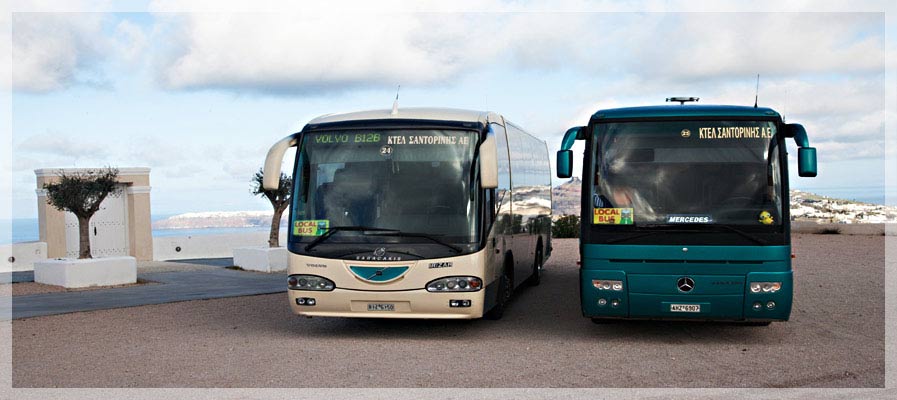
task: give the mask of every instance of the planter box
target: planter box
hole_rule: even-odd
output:
[[[286,248],[282,247],[273,248],[265,247],[241,247],[233,249],[233,254],[234,264],[246,270],[265,272],[275,272],[286,271],[288,260],[288,252]]]
[[[37,261],[34,264],[34,274],[35,282],[52,285],[62,286],[68,288],[80,288],[94,286],[106,286],[136,283],[137,276],[136,271],[136,257],[109,257],[107,258],[81,259],[53,259]]]

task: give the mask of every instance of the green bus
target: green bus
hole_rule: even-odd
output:
[[[572,146],[577,139],[585,141],[582,170],[580,295],[582,314],[598,324],[613,319],[669,319],[741,321],[759,326],[790,319],[793,292],[786,138],[793,138],[798,146],[798,167],[800,177],[816,177],[816,148],[810,147],[805,129],[799,124],[785,123],[780,114],[770,108],[714,105],[668,105],[600,110],[593,114],[587,126],[568,129],[557,157],[557,176],[564,179],[572,176]]]

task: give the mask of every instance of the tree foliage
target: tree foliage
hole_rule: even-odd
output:
[[[552,229],[552,237],[557,238],[580,238],[580,218],[575,215],[564,215],[554,222]]]
[[[79,258],[92,258],[89,239],[89,222],[91,218],[99,209],[102,202],[108,196],[119,192],[121,187],[117,185],[118,170],[110,167],[86,170],[73,173],[61,173],[58,182],[44,184],[43,188],[47,191],[47,203],[58,210],[72,212],[79,220],[79,239],[80,245]]]
[[[280,221],[283,213],[290,204],[292,193],[292,178],[283,173],[280,174],[279,181],[280,181],[278,189],[274,190],[265,190],[263,186],[264,172],[261,168],[255,174],[251,181],[251,190],[253,194],[263,197],[269,200],[274,210],[269,237],[269,247],[278,247],[279,243],[279,235]]]

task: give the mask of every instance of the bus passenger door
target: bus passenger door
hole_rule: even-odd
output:
[[[496,280],[502,270],[505,255],[512,247],[512,239],[511,235],[512,221],[511,198],[511,172],[507,138],[505,128],[501,125],[492,122],[488,127],[494,133],[497,151],[498,177],[498,186],[494,191],[495,216],[493,232],[496,245],[496,249],[501,249],[496,258]]]

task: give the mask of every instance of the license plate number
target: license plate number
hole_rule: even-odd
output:
[[[697,304],[670,304],[670,312],[680,312],[697,313],[701,312],[701,306]]]
[[[368,311],[395,311],[395,304],[389,303],[369,303],[367,306]]]

